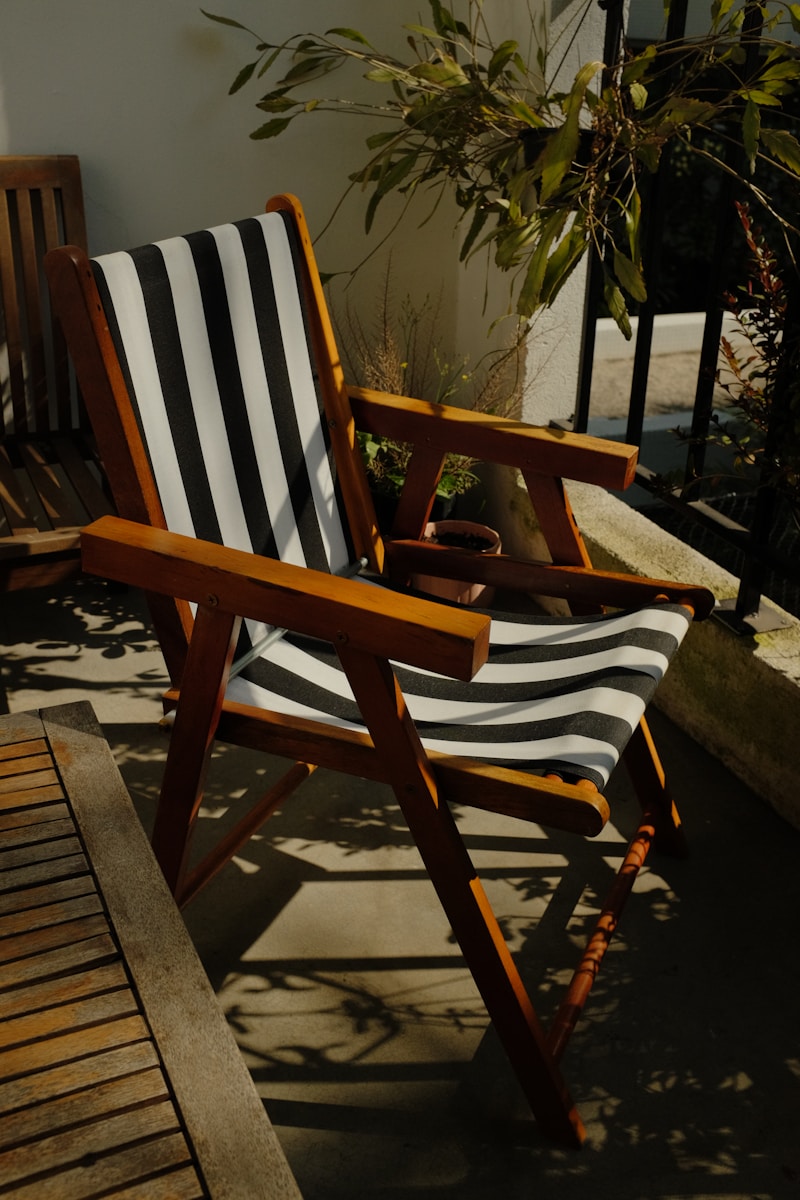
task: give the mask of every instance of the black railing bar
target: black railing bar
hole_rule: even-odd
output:
[[[635,482],[667,505],[722,539],[749,558],[756,559],[778,572],[792,582],[800,581],[800,564],[770,545],[754,543],[752,531],[713,507],[708,501],[700,500],[691,501],[684,499],[679,488],[665,490],[662,477],[640,463],[636,469]]]
[[[603,276],[603,265],[597,250],[593,249],[590,253],[587,274],[583,315],[583,324],[579,362],[576,407],[571,428],[580,433],[586,433],[588,426],[597,332],[598,313],[602,296]]]
[[[750,534],[748,528],[718,510],[706,500],[686,500],[681,489],[672,489],[665,486],[662,476],[640,463],[636,468],[635,482],[669,506],[696,523],[715,532],[737,549],[746,553]]]
[[[603,264],[597,249],[593,248],[589,254],[583,313],[583,322],[574,423],[573,427],[578,432],[586,432],[588,425],[598,313],[602,297],[603,275]],[[609,65],[618,61],[624,29],[624,0],[598,0],[598,6],[606,12],[603,57],[606,68],[603,74],[603,87],[607,84],[610,71]]]
[[[660,246],[665,217],[665,199],[664,176],[669,169],[669,158],[666,151],[657,171],[647,182],[649,195],[647,206],[650,216],[646,230],[643,257],[647,290],[647,298],[639,309],[626,435],[626,441],[640,446],[643,434],[649,373],[651,361],[661,257]],[[669,14],[665,36],[668,42],[682,41],[685,37],[688,6],[688,0],[675,0]],[[667,75],[668,80],[676,68],[672,68]]]
[[[766,581],[766,576],[769,563],[765,555],[758,554],[751,548],[745,559],[740,577],[740,583],[734,612],[736,617],[740,619],[758,610]],[[760,488],[756,500],[756,507],[751,528],[751,547],[763,545],[768,550],[775,517],[776,501],[775,488]],[[800,569],[796,574],[800,579]]]
[[[735,140],[727,143],[724,158],[729,169],[722,177],[717,205],[722,219],[718,221],[711,259],[710,282],[705,306],[706,318],[698,372],[689,448],[686,461],[685,486],[689,486],[703,474],[706,454],[706,439],[709,432],[713,410],[713,398],[723,321],[722,291],[725,278],[727,258],[736,223],[734,200],[737,189],[735,179],[744,175],[746,168],[744,152]],[[740,40],[745,56],[745,77],[749,79],[761,52],[761,38],[763,31],[763,17],[757,0],[747,0]]]
[[[772,404],[769,425],[766,432],[760,471],[760,480],[751,527],[753,541],[757,544],[768,544],[772,539],[777,514],[776,461],[779,457],[782,438],[793,424],[789,399],[793,390],[797,359],[797,330],[800,323],[800,287],[793,272],[787,285],[787,302],[784,316],[782,350],[772,392]],[[764,583],[764,565],[757,559],[745,562],[736,609],[737,618],[753,610],[753,598],[759,595]]]

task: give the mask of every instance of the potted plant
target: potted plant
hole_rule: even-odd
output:
[[[428,522],[423,534],[423,541],[488,554],[499,554],[502,549],[500,535],[494,529],[476,522],[446,519]],[[494,588],[487,585],[429,575],[411,574],[411,585],[418,590],[466,605],[490,605],[494,597]]]
[[[394,290],[390,257],[375,305],[370,306],[370,324],[347,304],[333,308],[333,319],[348,376],[361,386],[396,395],[419,397],[441,404],[453,403],[479,412],[508,415],[518,407],[519,342],[490,353],[473,366],[467,356],[451,355],[443,346],[440,317],[440,300],[427,296],[418,304],[408,295],[398,301]],[[412,447],[362,430],[357,435],[381,529],[388,531],[405,480]],[[456,454],[448,454],[438,484],[432,518],[440,521],[451,516],[457,499],[479,484],[475,459]]]
[[[626,336],[631,336],[627,304],[647,298],[640,246],[647,175],[656,171],[664,149],[679,141],[693,153],[715,157],[700,135],[710,132],[741,151],[745,185],[754,200],[776,211],[760,180],[764,162],[795,178],[800,177],[800,144],[784,118],[781,98],[797,88],[800,68],[792,46],[774,35],[782,19],[800,31],[800,4],[713,1],[707,34],[681,43],[661,42],[634,53],[624,47],[614,62],[587,61],[567,89],[548,82],[557,75],[545,49],[529,63],[515,40],[493,38],[480,0],[455,0],[451,10],[438,0],[429,0],[431,26],[407,25],[406,56],[383,52],[358,30],[334,27],[323,34],[299,34],[275,45],[231,18],[206,13],[212,19],[248,32],[256,41],[256,57],[240,71],[230,91],[269,74],[273,80],[256,105],[268,118],[250,136],[262,140],[282,135],[298,119],[320,112],[371,114],[382,123],[366,139],[367,158],[350,183],[365,189],[368,231],[382,201],[393,192],[407,199],[427,190],[434,204],[445,191],[452,195],[465,223],[461,258],[489,246],[499,270],[511,272],[515,309],[524,319],[551,303],[591,247],[603,256],[606,306]],[[328,93],[330,73],[349,66],[376,89],[373,99],[361,87]],[[724,153],[718,159],[721,169],[738,174],[741,167]],[[540,146],[526,155],[522,142],[537,134]],[[775,213],[784,228],[794,223],[785,214]]]

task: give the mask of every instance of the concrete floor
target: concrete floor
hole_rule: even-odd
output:
[[[800,1197],[800,1035],[798,1031],[797,921],[800,895],[800,836],[687,737],[661,718],[655,723],[694,852],[688,862],[654,858],[638,885],[563,1065],[590,1135],[582,1152],[557,1149],[542,1140],[530,1119],[389,791],[319,772],[186,912],[189,926],[306,1199],[556,1200],[780,1200]],[[34,592],[0,596],[0,700],[13,712],[79,698],[92,701],[145,825],[151,819],[166,747],[156,725],[163,668],[138,596],[84,581],[65,585],[50,595]],[[635,807],[621,778],[612,789],[612,823],[595,844],[475,812],[458,814],[470,851],[544,1017],[556,985],[567,977],[582,932],[631,826]],[[272,764],[226,748],[219,753],[200,824],[203,838],[224,827],[239,801],[253,794]]]

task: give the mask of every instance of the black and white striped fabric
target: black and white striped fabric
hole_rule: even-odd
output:
[[[169,529],[320,570],[345,573],[352,557],[316,387],[315,372],[297,280],[294,230],[287,214],[273,213],[93,260],[96,279],[142,429]],[[554,770],[589,779],[602,789],[686,631],[690,614],[679,606],[657,605],[636,612],[572,619],[493,616],[491,658],[469,685],[398,665],[398,676],[423,741],[429,748],[534,770]],[[276,639],[229,684],[229,699],[350,729],[365,728],[333,648],[290,635]],[[269,630],[248,622],[243,649],[260,641]]]

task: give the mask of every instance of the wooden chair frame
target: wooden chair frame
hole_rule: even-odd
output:
[[[81,538],[85,570],[145,588],[173,684],[164,701],[176,713],[152,845],[178,901],[186,903],[317,765],[391,785],[460,945],[537,1120],[547,1135],[574,1146],[583,1139],[583,1127],[558,1065],[639,867],[654,839],[678,854],[684,849],[680,823],[644,720],[630,742],[626,757],[642,804],[642,821],[551,1029],[545,1032],[532,1006],[451,815],[450,800],[591,836],[600,832],[609,816],[608,804],[596,788],[424,750],[386,656],[460,679],[470,680],[487,657],[490,617],[214,545],[168,532],[88,262],[80,252],[68,247],[48,255],[47,272],[120,512],[92,525]],[[413,569],[565,597],[578,607],[640,606],[663,598],[705,616],[714,602],[705,589],[593,570],[560,481],[564,475],[619,489],[633,480],[636,448],[345,386],[302,213],[294,197],[280,196],[267,207],[291,212],[306,252],[303,279],[329,431],[357,555],[402,581]],[[332,642],[369,728],[365,735],[232,703],[224,695],[241,619],[252,618]],[[479,556],[419,542],[447,450],[517,467],[524,477],[555,562],[532,563],[506,556]],[[294,765],[204,861],[190,869],[187,851],[215,738],[289,758]],[[415,444],[392,540],[385,545],[378,530],[356,444],[356,426]]]
[[[4,412],[0,411],[0,590],[49,585],[77,571],[80,565],[79,529],[112,509],[103,489],[85,413],[73,414],[73,393],[64,338],[57,323],[51,319],[42,269],[43,252],[66,241],[86,247],[86,232],[79,161],[75,156],[0,156],[0,341],[5,343],[9,371],[1,389]]]

